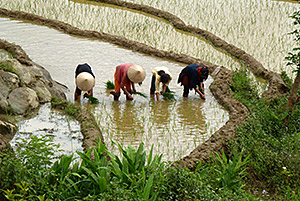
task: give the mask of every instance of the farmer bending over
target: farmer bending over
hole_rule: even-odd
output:
[[[169,82],[172,80],[172,76],[168,68],[166,67],[157,67],[152,70],[152,78],[150,92],[152,95],[155,93],[157,101],[159,101],[159,96],[160,90],[159,92],[160,83],[162,83],[162,91],[161,93],[163,94],[170,91],[168,87]]]
[[[139,65],[135,64],[126,63],[119,65],[116,68],[114,76],[115,80],[115,91],[109,92],[114,96],[114,100],[118,100],[120,96],[120,89],[122,89],[125,95],[127,100],[133,100],[132,93],[137,91],[135,89],[134,83],[138,83],[141,85],[144,79],[145,79],[145,73],[144,68]],[[132,91],[131,89],[132,86]]]
[[[204,86],[203,81],[207,79],[209,72],[208,68],[207,67],[194,64],[192,64],[187,66],[181,71],[181,72],[178,79],[178,83],[181,83],[184,87],[183,97],[188,97],[189,91],[190,90],[194,89],[200,96],[203,99],[205,99],[204,90]]]
[[[76,89],[74,95],[74,100],[76,101],[80,101],[81,97],[81,92],[83,91],[87,91],[89,96],[93,96],[93,88],[95,85],[95,76],[92,71],[91,67],[86,63],[82,64],[79,64],[76,69],[75,74],[75,79]]]

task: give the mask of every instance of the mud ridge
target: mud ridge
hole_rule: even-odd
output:
[[[210,89],[218,102],[228,110],[230,119],[226,123],[226,124],[213,134],[209,139],[199,146],[187,156],[180,160],[181,165],[192,169],[197,161],[205,160],[214,152],[223,149],[229,139],[235,137],[235,128],[246,120],[248,112],[247,108],[233,97],[233,95],[229,91],[232,81],[233,72],[225,67],[221,67],[220,71],[211,76],[215,79],[211,85]],[[13,18],[23,20],[28,20],[34,23],[47,26],[68,34],[101,40],[124,47],[131,50],[162,58],[167,59],[186,64],[194,64],[205,65],[210,68],[211,72],[215,71],[217,65],[183,54],[178,54],[173,52],[163,51],[144,44],[121,37],[100,32],[85,30],[81,30],[66,23],[50,19],[19,11],[10,11],[6,9],[0,8],[0,16]],[[146,6],[134,4],[135,7],[130,8],[139,7],[143,12],[154,9],[152,13],[159,17],[162,17],[168,20],[177,28],[197,34],[204,37],[217,47],[224,50],[228,50],[231,55],[246,63],[252,72],[256,75],[269,81],[269,87],[265,94],[268,98],[282,95],[287,89],[279,75],[276,73],[267,71],[263,66],[250,55],[208,32],[195,27],[187,26],[178,18],[172,14]],[[106,0],[101,2],[113,4],[117,2],[121,5],[122,1]],[[131,3],[127,3],[127,7],[131,5]],[[178,27],[175,26],[177,22]]]
[[[21,64],[26,64],[24,65],[32,66],[32,62],[31,60],[24,50],[18,45],[10,43],[4,40],[0,39],[0,49],[2,49],[6,50],[6,51],[11,53],[14,58],[18,60]]]

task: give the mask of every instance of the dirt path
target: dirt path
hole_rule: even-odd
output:
[[[218,102],[228,110],[230,118],[227,123],[212,135],[207,141],[200,145],[187,156],[180,160],[181,165],[185,167],[194,168],[195,163],[199,161],[204,160],[215,151],[219,151],[223,149],[227,141],[235,136],[235,128],[246,120],[248,112],[247,108],[237,100],[233,98],[233,94],[229,92],[232,81],[233,72],[225,67],[221,67],[220,71],[212,76],[214,80],[210,87],[210,89]],[[276,97],[285,93],[287,88],[278,74],[267,70],[255,59],[244,51],[227,42],[207,31],[191,26],[186,26],[184,22],[177,17],[167,12],[156,9],[148,6],[135,4],[116,0],[102,0],[98,2],[111,4],[141,11],[163,18],[169,21],[175,28],[203,37],[214,45],[214,46],[227,52],[234,57],[242,61],[256,76],[261,77],[269,82],[269,86],[264,95],[268,98]],[[96,39],[118,45],[131,50],[166,59],[187,64],[196,64],[208,66],[211,73],[219,66],[184,54],[179,54],[171,52],[159,50],[144,44],[121,37],[112,35],[106,33],[86,30],[81,30],[66,23],[55,20],[53,20],[27,13],[18,11],[10,11],[0,7],[0,16],[14,18],[22,20],[27,20],[34,23],[51,27],[65,33],[84,37]],[[83,127],[81,132],[90,132],[87,127]],[[93,143],[85,146],[91,146],[95,141],[93,136]],[[21,54],[21,52],[17,52],[16,55]],[[23,59],[23,56],[18,57]],[[101,132],[100,130],[96,132]]]

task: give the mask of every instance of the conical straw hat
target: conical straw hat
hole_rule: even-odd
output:
[[[144,68],[142,66],[135,64],[133,65],[128,68],[127,75],[130,80],[135,83],[141,83],[145,78],[146,74]]]
[[[92,89],[94,87],[95,83],[95,79],[90,73],[86,72],[83,72],[81,73],[77,76],[75,81],[76,85],[80,90],[84,91],[88,91]]]

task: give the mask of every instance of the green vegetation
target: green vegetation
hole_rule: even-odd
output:
[[[3,61],[1,62],[0,63],[0,70],[2,70],[10,72],[18,75],[18,74],[13,67],[13,65],[9,62],[11,61]]]
[[[251,80],[247,76],[247,72],[242,70],[234,74],[234,83],[232,88],[235,93],[235,97],[245,104],[251,113],[248,118],[246,123],[238,128],[236,138],[229,143],[228,154],[243,151],[246,155],[251,154],[248,164],[248,171],[251,174],[247,177],[250,183],[255,186],[255,181],[259,182],[263,186],[264,190],[276,196],[283,198],[289,194],[293,199],[300,199],[299,189],[300,179],[300,175],[299,171],[300,165],[300,127],[299,123],[300,109],[300,103],[296,104],[293,115],[288,126],[284,123],[286,105],[288,101],[287,97],[281,97],[271,100],[266,100],[260,97],[256,94],[255,87],[249,84]],[[286,73],[282,73],[284,80],[288,81],[287,85],[291,86],[291,81],[286,77]]]
[[[106,89],[109,90],[116,88],[115,87],[114,83],[112,81],[108,80],[109,81],[105,82]]]
[[[300,87],[300,46],[299,48],[300,42],[300,10],[296,12],[295,11],[291,17],[294,21],[293,26],[294,24],[295,30],[289,34],[295,35],[294,36],[294,40],[296,41],[297,47],[292,49],[294,50],[293,51],[288,53],[288,55],[286,58],[286,60],[290,61],[286,64],[289,66],[293,66],[297,68],[292,71],[296,73],[296,76],[292,86],[286,109],[286,111],[288,114],[285,118],[285,122],[288,124],[294,111],[295,104],[300,100],[300,96],[297,96],[299,87]]]
[[[174,93],[176,92],[171,91],[170,92],[166,92],[162,94],[164,97],[165,98],[168,100],[172,101],[176,101],[176,99]]]
[[[236,138],[227,143],[226,150],[221,153],[217,153],[206,161],[198,164],[194,171],[188,170],[169,162],[161,161],[162,155],[153,155],[153,146],[147,155],[142,142],[137,150],[130,146],[124,148],[118,144],[120,156],[109,152],[99,140],[96,147],[89,150],[85,153],[77,152],[79,159],[75,158],[71,155],[63,155],[56,158],[55,153],[58,148],[47,135],[41,138],[32,137],[30,141],[23,141],[17,144],[15,152],[0,152],[0,188],[3,195],[9,200],[260,200],[264,199],[287,200],[300,200],[300,149],[300,124],[299,120],[300,112],[300,103],[296,101],[293,106],[293,114],[289,118],[289,124],[284,121],[286,114],[287,97],[280,97],[270,100],[266,100],[258,95],[257,88],[249,77],[247,70],[242,70],[235,73],[231,89],[235,98],[241,101],[249,110],[250,114],[246,122],[237,128]],[[79,113],[80,108],[65,102],[57,102],[53,100],[52,105],[58,104],[70,115],[74,116]],[[289,60],[299,68],[299,55],[289,54]],[[294,83],[282,72],[283,77],[290,89]],[[8,66],[0,66],[2,70]],[[257,192],[252,195],[248,192]]]
[[[56,97],[52,97],[51,102],[52,107],[55,108],[62,110],[67,114],[75,118],[81,113],[81,109],[79,105],[73,104],[70,102],[66,100],[60,100],[60,99]]]
[[[136,94],[141,96],[145,98],[147,98],[147,95],[144,93],[135,91],[135,92],[132,93],[135,94]]]
[[[147,156],[142,142],[137,150],[134,149],[130,146],[125,149],[118,145],[122,158],[107,151],[104,144],[99,141],[96,147],[91,149],[86,153],[78,152],[80,159],[76,159],[73,155],[63,155],[58,158],[54,154],[58,147],[54,145],[49,137],[46,136],[41,138],[33,137],[27,142],[18,143],[15,153],[0,153],[0,177],[1,175],[0,187],[3,193],[8,200],[61,200],[216,200],[234,198],[240,200],[246,199],[248,197],[255,198],[244,191],[241,185],[244,172],[244,165],[247,164],[247,160],[242,160],[241,156],[237,157],[237,160],[230,161],[223,155],[222,157],[218,156],[218,162],[211,162],[211,164],[199,164],[194,172],[169,163],[161,161],[162,154],[153,156],[153,146]],[[222,171],[214,171],[217,169]]]
[[[21,199],[28,200],[227,200],[231,199],[236,200],[288,199],[293,200],[300,199],[299,189],[300,177],[299,169],[300,159],[300,131],[299,120],[300,110],[299,103],[295,106],[294,115],[287,127],[282,119],[288,97],[279,97],[273,100],[265,100],[258,96],[251,81],[247,76],[247,70],[242,70],[235,73],[232,90],[237,98],[246,105],[251,113],[246,123],[237,128],[236,138],[229,142],[224,152],[213,155],[205,162],[199,163],[193,171],[181,167],[167,161],[161,161],[162,155],[153,155],[153,146],[147,155],[142,142],[136,151],[130,146],[124,148],[118,144],[120,154],[118,155],[109,152],[100,140],[96,147],[89,150],[85,153],[77,152],[80,158],[76,159],[71,155],[64,155],[57,159],[54,154],[56,148],[47,136],[41,139],[34,137],[28,142],[19,143],[15,153],[1,153],[0,174],[1,178],[0,187],[4,195],[10,200],[17,200]],[[258,192],[253,195],[249,192]]]
[[[86,92],[84,95],[85,98],[88,98],[89,102],[93,104],[99,104],[99,100],[96,98],[87,94]]]

